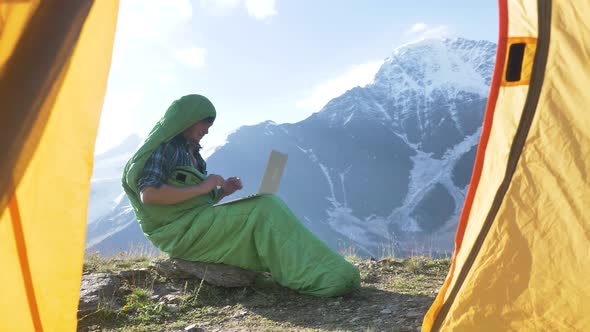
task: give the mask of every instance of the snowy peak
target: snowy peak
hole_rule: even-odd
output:
[[[441,157],[445,151],[461,141],[464,136],[473,134],[481,124],[480,117],[484,109],[494,67],[496,44],[486,41],[477,41],[458,38],[445,40],[429,39],[404,45],[394,50],[391,56],[387,58],[376,75],[373,83],[361,88],[357,87],[330,101],[320,112],[316,113],[306,121],[316,118],[326,122],[330,128],[346,127],[348,129],[370,123],[378,124],[386,127],[415,148],[434,153],[437,158]]]
[[[404,45],[394,50],[393,54],[387,58],[375,77],[375,86],[387,89],[391,93],[398,94],[408,90],[418,91],[427,96],[431,95],[438,90],[461,91],[485,96],[488,92],[494,65],[495,44],[487,41],[476,41],[459,38],[442,40],[436,39],[428,39]]]
[[[477,41],[469,40],[461,38],[449,39],[445,41],[449,48],[453,50],[459,54],[462,60],[469,64],[471,64],[475,71],[484,78],[486,86],[490,86],[495,62],[495,57],[497,45],[491,42],[483,40]]]

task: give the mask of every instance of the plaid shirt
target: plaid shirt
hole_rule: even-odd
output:
[[[145,164],[142,176],[138,183],[138,187],[141,193],[147,187],[159,187],[166,182],[174,168],[182,166],[189,166],[194,167],[189,151],[193,149],[194,155],[197,163],[196,167],[201,173],[206,174],[206,163],[199,153],[200,146],[193,146],[181,135],[179,135],[168,142],[162,143],[152,154],[148,159]]]

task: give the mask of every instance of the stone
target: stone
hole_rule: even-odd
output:
[[[159,297],[170,294],[175,293],[179,293],[183,290],[181,288],[169,283],[155,283],[152,288],[152,292],[154,295],[158,295]]]
[[[165,303],[179,303],[181,302],[181,298],[177,295],[179,294],[168,294],[161,297],[160,300],[161,301]]]
[[[174,258],[158,259],[151,264],[157,272],[171,279],[189,279],[196,278],[201,279],[208,283],[216,286],[231,287],[245,287],[253,284],[259,273],[232,266],[221,264],[194,262]]]
[[[242,317],[248,314],[249,313],[248,310],[244,310],[246,309],[242,310],[241,310],[233,315],[232,314],[232,318]]]
[[[392,311],[392,312],[394,311],[398,311],[398,310],[400,306],[399,302],[394,304],[390,305],[386,308],[388,309]]]
[[[118,307],[114,300],[115,296],[118,294],[121,283],[121,278],[109,273],[91,273],[82,276],[82,282],[80,292],[80,297],[78,309],[78,314],[86,314],[97,310],[100,305],[109,305],[112,309],[116,309]]]
[[[178,312],[180,309],[178,305],[179,304],[174,304],[168,303],[170,304],[166,304],[166,308],[171,312]]]
[[[127,280],[130,284],[136,285],[146,283],[150,275],[149,270],[144,268],[145,269],[140,269],[126,270],[118,272],[116,275],[122,278]]]
[[[406,315],[403,316],[410,318],[415,318],[423,316],[423,314],[419,312],[415,311],[410,311],[404,314]]]
[[[191,324],[184,328],[184,331],[191,332],[198,332],[203,331],[203,329],[196,326],[198,325],[194,324]]]

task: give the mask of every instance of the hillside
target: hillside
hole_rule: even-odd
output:
[[[423,317],[443,282],[449,267],[450,260],[415,257],[404,259],[361,260],[354,258],[348,258],[361,269],[362,287],[351,294],[335,298],[322,298],[298,294],[275,284],[266,276],[260,276],[253,287],[227,288],[211,286],[197,279],[187,280],[171,280],[158,275],[148,267],[149,258],[120,257],[105,259],[95,255],[88,258],[84,268],[85,277],[93,273],[102,272],[127,276],[110,297],[104,297],[98,310],[80,315],[78,331],[274,331],[278,330],[301,331],[419,331]],[[144,271],[143,277],[129,278],[129,271]]]

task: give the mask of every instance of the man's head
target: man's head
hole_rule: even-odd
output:
[[[201,140],[208,132],[209,127],[213,124],[215,118],[211,117],[206,118],[201,120],[192,125],[183,131],[182,134],[188,141],[194,144],[199,144]]]

